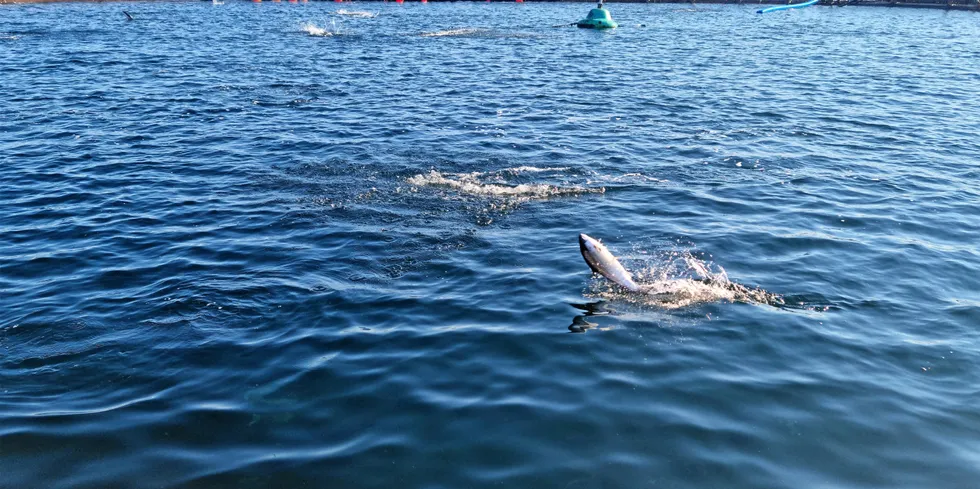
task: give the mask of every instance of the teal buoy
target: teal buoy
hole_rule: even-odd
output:
[[[602,1],[600,1],[597,8],[591,9],[586,18],[577,22],[576,24],[578,28],[609,29],[616,28],[618,25],[612,18],[609,11],[603,7]]]

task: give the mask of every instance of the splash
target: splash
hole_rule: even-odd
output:
[[[432,32],[423,32],[420,37],[457,37],[481,35],[490,31],[486,29],[470,28],[460,28],[456,29],[451,29]]]
[[[648,182],[653,183],[669,183],[670,181],[666,179],[657,178],[652,176],[646,175],[642,173],[635,172],[633,173],[627,173],[620,175],[601,175],[600,178],[609,182],[622,183],[644,183]]]
[[[516,175],[523,173],[535,173],[558,172],[562,172],[571,170],[567,167],[562,167],[546,168],[530,166],[521,166],[502,170],[500,171]]]
[[[328,37],[333,36],[337,34],[336,30],[336,26],[332,26],[330,30],[319,27],[311,23],[301,25],[301,30],[311,36],[318,37]]]
[[[416,187],[439,187],[448,188],[471,196],[504,198],[522,200],[544,199],[554,197],[579,195],[591,193],[604,193],[604,188],[592,188],[576,185],[566,186],[544,183],[513,183],[508,180],[507,176],[514,176],[524,173],[538,173],[559,171],[562,169],[547,169],[532,167],[518,167],[492,172],[452,173],[443,173],[435,170],[407,178],[407,183]]]
[[[623,301],[635,304],[653,306],[666,309],[676,309],[704,303],[724,301],[731,302],[753,303],[780,306],[784,304],[783,297],[758,288],[750,287],[731,281],[723,268],[696,257],[688,251],[659,254],[633,264],[634,280],[642,287],[639,293],[629,292],[606,280],[596,281],[590,288],[588,295],[605,300]]]
[[[352,17],[361,18],[374,18],[380,14],[375,12],[361,11],[357,11],[341,9],[334,12],[335,15]]]
[[[504,31],[482,28],[456,28],[437,31],[423,32],[419,35],[422,37],[465,37],[478,38],[501,39],[529,39],[542,37],[541,33],[531,32],[522,32]]]

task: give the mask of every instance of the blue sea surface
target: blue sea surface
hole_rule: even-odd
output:
[[[112,3],[0,6],[0,488],[788,488],[977,488],[980,484],[980,29],[977,13],[932,10],[816,7],[758,16],[757,5],[611,4],[619,29],[600,32],[567,27],[592,8],[587,4],[228,3]],[[578,249],[579,232],[601,239],[645,285],[675,287],[666,294],[630,294],[591,274]],[[735,286],[758,291],[769,300],[730,296]]]

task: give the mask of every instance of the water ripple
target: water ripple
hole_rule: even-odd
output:
[[[208,487],[541,487],[975,487],[978,474],[980,267],[977,176],[980,53],[973,13],[909,9],[813,8],[762,18],[748,6],[612,5],[621,28],[606,32],[550,27],[579,19],[587,7],[579,4],[377,4],[360,12],[320,3],[133,3],[129,23],[113,3],[4,6],[0,24],[0,166],[0,423],[1,471],[9,487],[140,487]],[[575,242],[580,232],[605,237],[626,265],[650,279],[693,278],[699,272],[781,295],[786,307],[697,299],[665,309],[592,280]]]

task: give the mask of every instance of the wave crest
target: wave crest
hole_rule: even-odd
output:
[[[420,37],[457,37],[481,35],[490,32],[488,29],[471,28],[457,28],[431,32],[423,32]]]
[[[306,23],[301,26],[301,30],[311,36],[316,37],[328,37],[336,35],[337,33],[335,28],[330,30],[316,26],[315,24],[310,23]]]
[[[512,183],[507,180],[507,175],[517,175],[523,173],[538,173],[552,171],[558,171],[562,169],[547,169],[532,167],[519,167],[494,172],[444,173],[434,170],[407,178],[407,183],[417,187],[424,187],[428,186],[449,188],[458,192],[474,196],[508,198],[521,200],[544,199],[554,197],[579,195],[591,193],[603,193],[605,189],[601,187],[591,188],[578,185],[565,186],[547,183]]]
[[[362,11],[357,11],[351,10],[341,9],[334,12],[335,15],[352,17],[359,18],[374,18],[380,14],[376,12]]]

